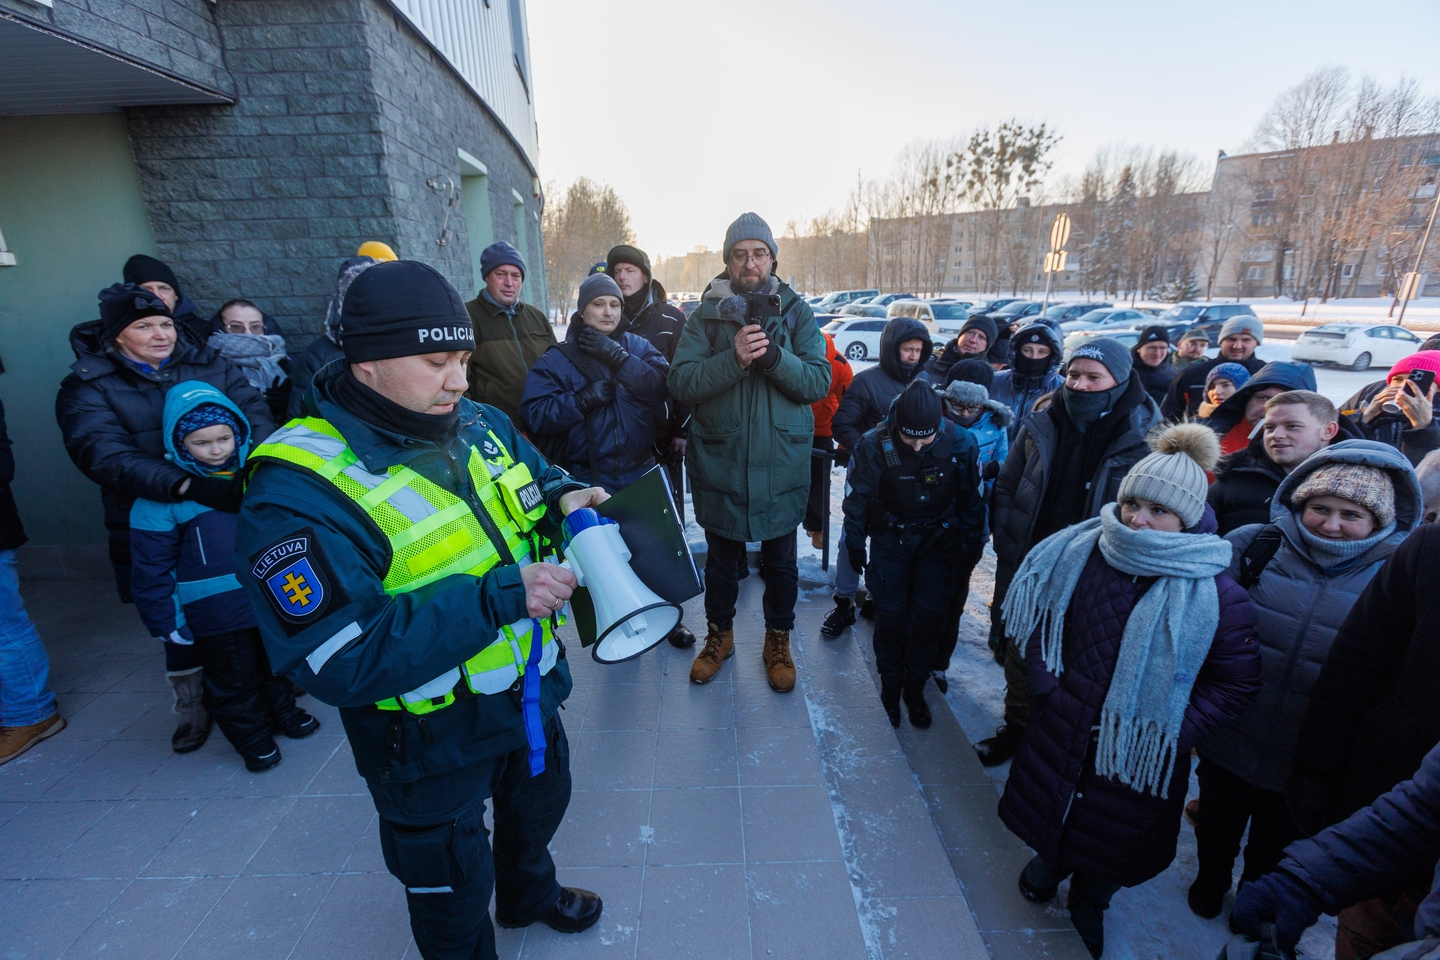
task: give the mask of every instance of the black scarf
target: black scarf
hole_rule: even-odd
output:
[[[623,306],[623,315],[625,319],[633,323],[644,310],[652,301],[651,283],[647,282],[638,290],[634,294],[624,297]]]
[[[1082,432],[1070,418],[1062,398],[1058,398],[1046,411],[1055,426],[1055,449],[1031,541],[1031,545],[1071,525],[1087,519],[1088,504],[1093,492],[1086,487],[1095,477],[1110,446],[1127,427],[1131,411],[1145,402],[1146,393],[1140,379],[1133,373],[1111,408]]]
[[[414,412],[395,403],[359,381],[347,368],[333,383],[333,396],[341,407],[372,426],[407,437],[442,445],[453,439],[458,429],[458,403],[447,414],[433,415]]]

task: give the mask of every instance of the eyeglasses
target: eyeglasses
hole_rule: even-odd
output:
[[[749,262],[753,262],[760,266],[771,261],[771,255],[768,250],[758,252],[750,253],[740,250],[733,250],[730,256],[731,261],[737,264],[743,264]]]
[[[972,405],[960,406],[947,402],[947,407],[954,415],[967,418],[978,415],[983,409],[981,406],[970,406]]]

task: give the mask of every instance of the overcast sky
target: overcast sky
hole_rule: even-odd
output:
[[[761,213],[775,230],[842,204],[859,170],[869,178],[888,174],[897,151],[913,140],[955,136],[1011,117],[1051,123],[1062,136],[1055,172],[1077,172],[1101,145],[1124,142],[1191,151],[1209,166],[1218,149],[1237,152],[1274,96],[1319,66],[1342,65],[1391,83],[1407,72],[1432,93],[1440,92],[1440,61],[1428,47],[1440,31],[1440,4],[1432,0],[1287,0],[1207,0],[1203,3],[1032,0],[1022,4],[960,0],[731,0],[711,3],[694,0],[529,0],[528,13],[543,179],[564,186],[582,174],[615,187],[630,210],[639,242],[652,256],[720,246],[727,223],[746,209]]]

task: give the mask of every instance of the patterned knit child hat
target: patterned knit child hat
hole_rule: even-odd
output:
[[[1396,519],[1394,482],[1387,471],[1365,465],[1345,463],[1322,467],[1310,473],[1291,495],[1291,503],[1298,509],[1302,509],[1305,502],[1314,497],[1330,495],[1363,506],[1373,514],[1379,527],[1386,527]]]
[[[1219,441],[1213,430],[1198,423],[1183,423],[1167,427],[1152,436],[1149,441],[1152,452],[1136,464],[1121,482],[1118,494],[1120,500],[1132,497],[1148,500],[1167,508],[1177,515],[1186,529],[1193,528],[1203,518],[1208,484],[1206,472],[1213,469],[1220,457]]]

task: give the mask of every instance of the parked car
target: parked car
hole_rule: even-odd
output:
[[[700,303],[700,299],[685,299],[677,302],[676,304],[683,312],[687,318],[697,309]]]
[[[1074,319],[1062,322],[1060,326],[1062,331],[1067,334],[1082,330],[1086,330],[1103,325],[1119,328],[1143,322],[1148,318],[1137,309],[1122,307],[1107,307],[1093,310]]]
[[[998,310],[1007,305],[1015,302],[1022,298],[996,298],[982,299],[973,303],[969,310],[970,315],[988,314]]]
[[[827,312],[831,312],[851,302],[862,298],[880,296],[880,291],[876,288],[835,291],[828,294],[819,302],[818,307]]]
[[[858,361],[877,358],[879,349],[881,335],[887,323],[885,319],[867,318],[852,318],[841,316],[824,325],[822,329],[831,335],[835,342],[837,351],[852,361]]]
[[[1106,302],[1079,302],[1077,303],[1064,303],[1052,304],[1039,315],[1055,323],[1062,323],[1076,319],[1093,310],[1112,308],[1113,304]]]
[[[876,306],[866,302],[857,301],[846,305],[838,311],[839,315],[886,318],[888,314],[888,308],[883,306]]]
[[[1147,318],[1136,326],[1115,328],[1105,327],[1097,327],[1071,332],[1064,338],[1063,345],[1066,351],[1072,350],[1090,338],[1100,336],[1116,340],[1128,347],[1132,347],[1136,344],[1143,329],[1155,324],[1149,322],[1152,318]],[[1157,324],[1166,327],[1169,340],[1173,345],[1190,328],[1189,324],[1182,322],[1166,322]]]
[[[1417,351],[1423,340],[1403,327],[1385,324],[1327,323],[1300,334],[1292,350],[1292,359],[1317,364],[1333,364],[1347,366],[1356,371],[1363,371],[1374,365],[1387,367]]]
[[[944,298],[922,299],[899,300],[890,304],[887,314],[888,318],[901,317],[909,317],[933,326],[936,334],[942,337],[955,336],[968,317],[969,302]]]
[[[887,307],[891,304],[900,300],[909,300],[916,299],[916,295],[912,293],[891,293],[872,297],[866,302],[870,305]]]

